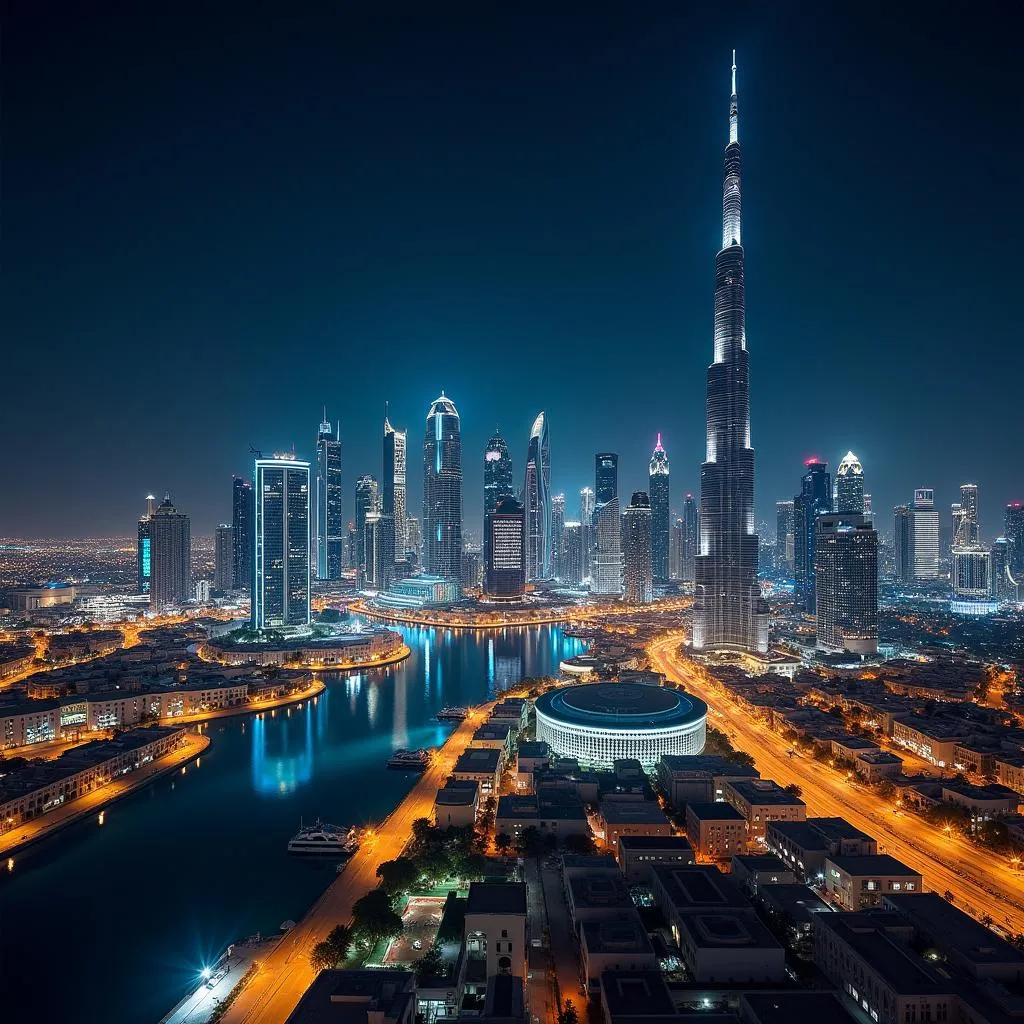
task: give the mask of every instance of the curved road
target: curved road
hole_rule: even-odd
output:
[[[736,747],[752,754],[762,775],[784,785],[799,784],[809,816],[841,816],[879,841],[879,848],[923,874],[926,889],[954,894],[956,906],[977,917],[989,913],[998,927],[1016,934],[1024,933],[1024,883],[1008,864],[957,838],[948,837],[915,816],[900,811],[867,787],[850,785],[846,778],[813,760],[786,754],[790,744],[763,724],[750,718],[732,703],[725,690],[710,680],[703,668],[680,655],[678,649],[684,638],[677,634],[655,640],[647,647],[653,667],[706,701],[713,716],[721,716]]]

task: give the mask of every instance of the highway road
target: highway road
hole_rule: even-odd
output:
[[[810,759],[787,755],[789,745],[782,737],[739,710],[718,686],[710,681],[703,668],[680,655],[678,649],[684,638],[677,634],[653,641],[648,648],[653,667],[706,701],[712,710],[709,723],[726,730],[737,748],[752,754],[762,775],[784,785],[799,784],[809,816],[840,816],[878,840],[879,848],[923,874],[926,889],[953,894],[956,906],[978,917],[989,913],[997,926],[1017,934],[1024,933],[1024,885],[1021,874],[995,855],[987,854],[955,836],[949,836],[914,815],[898,811],[893,803],[864,787],[851,785],[846,776]]]
[[[337,924],[350,922],[354,902],[378,885],[376,870],[379,864],[399,856],[412,834],[412,823],[419,818],[432,818],[435,795],[448,778],[458,757],[467,747],[474,732],[491,711],[492,703],[477,708],[451,735],[445,744],[435,755],[429,768],[391,815],[363,843],[348,863],[344,871],[296,926],[284,936],[276,947],[260,961],[259,972],[238,996],[222,1019],[226,1024],[279,1024],[289,1016],[315,977],[308,959],[313,946]]]

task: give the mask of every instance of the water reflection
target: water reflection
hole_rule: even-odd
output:
[[[253,788],[256,792],[267,795],[287,796],[312,780],[314,761],[314,716],[317,720],[316,731],[318,738],[325,734],[330,692],[325,691],[316,702],[310,701],[294,716],[275,722],[271,731],[264,715],[256,716],[251,728],[251,764]]]

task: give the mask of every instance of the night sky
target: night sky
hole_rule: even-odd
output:
[[[520,480],[531,422],[542,407],[550,416],[554,491],[565,490],[570,519],[599,449],[620,452],[620,494],[646,486],[646,464],[658,430],[672,459],[672,508],[697,484],[704,448],[705,369],[712,356],[713,258],[720,244],[721,160],[726,139],[730,50],[738,50],[753,438],[760,515],[797,490],[804,458],[859,453],[882,531],[891,531],[891,506],[929,485],[945,509],[964,480],[980,484],[983,534],[1001,533],[1002,504],[1024,495],[1019,251],[1022,218],[1019,38],[981,5],[898,14],[893,4],[508,4],[303,4],[71,3],[13,0],[3,22],[2,330],[4,482],[0,490],[0,536],[130,534],[148,491],[169,492],[200,534],[230,516],[231,473],[249,474],[249,444],[311,456],[323,404],[342,423],[346,516],[358,474],[380,475],[383,404],[410,433],[409,513],[420,515],[422,431],[429,402],[444,388],[463,416],[466,526],[479,530],[484,442],[497,424],[509,443]]]

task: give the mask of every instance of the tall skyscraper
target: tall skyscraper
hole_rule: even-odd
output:
[[[384,422],[382,492],[382,515],[391,517],[395,534],[393,546],[395,560],[399,560],[405,557],[408,540],[406,475],[407,471],[407,431],[393,429],[386,412]]]
[[[454,581],[460,580],[462,543],[462,487],[460,418],[455,406],[443,393],[432,404],[427,415],[424,443],[424,485],[423,520],[424,565],[427,572]]]
[[[551,575],[557,578],[561,578],[562,551],[564,540],[565,512],[565,497],[564,493],[552,495],[551,502],[552,513],[551,518]]]
[[[669,578],[673,581],[681,581],[683,577],[683,556],[685,544],[685,529],[684,522],[681,517],[677,517],[672,520],[670,530],[669,553]]]
[[[523,494],[526,513],[527,561],[527,581],[551,577],[551,503],[550,480],[550,446],[547,420],[543,410],[536,418],[531,429],[526,464]]]
[[[513,495],[513,477],[511,460],[507,444],[497,430],[487,443],[484,458],[484,516],[493,511],[502,497]]]
[[[595,505],[595,498],[594,491],[588,487],[583,487],[580,492],[579,516],[581,524],[588,525],[592,525],[592,521]]]
[[[422,560],[422,538],[420,520],[416,517],[409,516],[406,521],[407,541],[407,554],[413,558],[417,564]]]
[[[1007,504],[1005,509],[1004,526],[1003,534],[1009,545],[1009,561],[1010,575],[1020,583],[1024,578],[1024,503],[1018,501]]]
[[[365,525],[368,514],[379,512],[379,490],[377,481],[371,474],[365,474],[357,479],[355,489],[355,536],[354,567],[361,573],[365,573],[366,566],[365,545]]]
[[[215,562],[214,585],[215,589],[222,591],[232,590],[233,580],[233,529],[231,525],[221,524],[216,528],[215,537]]]
[[[363,548],[365,561],[364,578],[364,585],[379,591],[388,590],[395,578],[395,539],[396,533],[393,516],[376,511],[370,511],[365,515]]]
[[[836,512],[865,515],[865,499],[863,469],[861,462],[851,450],[841,460],[837,470],[836,491],[837,499]]]
[[[155,497],[151,494],[146,497],[146,512],[139,519],[137,529],[137,589],[140,594],[150,593],[151,575],[151,537],[150,526],[155,504]]]
[[[939,575],[939,514],[934,503],[934,491],[930,488],[917,488],[915,492],[912,513],[914,579],[920,581],[935,580]]]
[[[270,458],[256,457],[254,465],[254,490],[255,496],[253,586],[251,602],[251,623],[254,629],[262,629],[306,625],[310,620],[311,539],[310,464],[287,454],[277,454]]]
[[[622,576],[621,541],[622,527],[618,494],[617,455],[613,453],[598,453],[595,457],[595,506],[593,514],[594,544],[591,577],[591,591],[597,596],[621,596]]]
[[[1010,545],[1006,537],[999,537],[993,543],[990,550],[990,596],[995,600],[1000,601],[1015,598],[1015,589],[1011,584],[1009,575]]]
[[[668,456],[662,444],[660,432],[649,463],[649,494],[651,513],[652,550],[654,580],[666,581],[670,578],[669,565],[670,519],[670,469]]]
[[[653,563],[652,506],[648,495],[644,491],[633,492],[631,502],[624,513],[624,600],[631,604],[648,604],[653,600]]]
[[[335,435],[324,409],[324,418],[319,427],[316,446],[316,457],[315,514],[313,520],[313,549],[316,561],[316,576],[322,580],[337,580],[341,577],[344,536],[342,481],[342,457],[340,437],[340,420]]]
[[[485,535],[487,539],[487,561],[484,568],[484,594],[492,600],[520,600],[524,594],[526,579],[526,519],[524,506],[510,495],[503,495],[497,499],[496,507],[485,515]]]
[[[581,527],[581,548],[582,552],[581,579],[585,580],[591,578],[593,569],[594,537],[594,520],[595,498],[594,492],[590,487],[585,487],[580,490],[580,499],[579,512]]]
[[[806,471],[801,479],[801,491],[794,499],[794,578],[797,588],[796,599],[800,607],[809,614],[816,614],[815,577],[816,522],[819,515],[831,511],[832,492],[827,463],[811,458],[805,464]]]
[[[960,545],[977,545],[980,541],[980,525],[978,495],[978,485],[969,483],[961,485],[960,489],[961,499],[961,517],[959,533],[954,535],[954,543],[959,542]]]
[[[581,585],[583,578],[583,528],[581,522],[565,522],[561,554],[561,563],[560,576],[563,583],[575,587]]]
[[[696,559],[699,549],[699,520],[696,500],[692,494],[687,493],[684,500],[683,509],[683,518],[685,539],[683,552],[682,571],[682,581],[691,583],[695,581]]]
[[[894,507],[894,565],[896,578],[902,583],[911,583],[914,578],[913,533],[913,514],[910,506],[905,504]]]
[[[794,524],[795,506],[793,500],[776,502],[777,529],[774,561],[776,571],[790,576],[793,571],[794,545],[795,545]]]
[[[817,538],[815,545],[816,609],[817,647],[832,651],[847,651],[862,655],[875,655],[878,644],[877,588],[878,572],[878,537],[869,518],[859,513],[825,513],[818,516],[815,523]]]
[[[190,522],[188,516],[176,509],[168,495],[165,500],[155,509],[149,523],[151,559],[150,606],[155,609],[181,605],[192,597],[191,566]]]
[[[741,243],[741,154],[738,136],[738,105],[734,53],[729,118],[729,142],[725,150],[723,197],[723,242],[715,264],[714,360],[707,372],[707,458],[701,469],[700,544],[695,564],[696,587],[693,614],[693,647],[706,650],[768,651],[768,610],[757,579],[759,542],[755,530],[754,497],[754,452],[750,445],[749,362],[745,336],[744,253]]]
[[[254,546],[253,524],[255,516],[254,497],[251,483],[239,477],[234,477],[232,491],[233,572],[232,589],[250,592],[252,584],[252,577]]]

